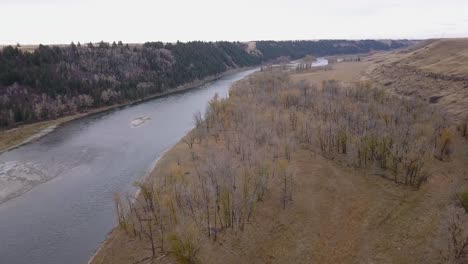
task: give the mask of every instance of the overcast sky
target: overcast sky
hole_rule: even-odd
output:
[[[241,40],[320,39],[341,38],[352,39],[375,38],[417,38],[468,37],[468,0],[282,0],[108,0],[0,0],[0,43],[5,44],[69,43],[72,41],[89,42],[121,40],[125,42],[207,40]]]

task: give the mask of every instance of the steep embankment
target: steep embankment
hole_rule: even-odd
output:
[[[374,57],[372,60],[378,64],[370,73],[371,79],[400,94],[407,96],[415,97],[436,105],[449,115],[455,122],[465,118],[468,111],[468,39],[445,39],[427,41],[403,50],[393,52],[383,55]]]

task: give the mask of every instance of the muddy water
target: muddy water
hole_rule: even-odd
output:
[[[232,83],[252,73],[254,69],[228,76],[193,90],[171,95],[126,108],[77,120],[67,124],[35,142],[0,155],[0,200],[7,198],[13,194],[24,194],[0,204],[0,264],[63,264],[86,263],[115,224],[112,196],[115,191],[133,191],[131,186],[134,181],[143,177],[150,169],[154,161],[168,148],[180,140],[193,126],[193,114],[197,111],[203,112],[209,100],[217,93],[221,96],[226,96]]]

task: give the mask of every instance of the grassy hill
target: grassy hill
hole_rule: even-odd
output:
[[[428,102],[442,108],[453,121],[460,122],[467,118],[468,110],[468,39],[445,39],[441,40],[433,40],[427,41],[403,50],[387,53],[373,58],[373,62],[378,62],[377,66],[372,71],[370,75],[372,79],[390,89],[402,95],[415,97]]]

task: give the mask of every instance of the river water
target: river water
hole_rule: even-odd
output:
[[[256,70],[249,70],[221,78],[196,89],[170,95],[130,107],[84,118],[68,123],[44,137],[34,142],[0,155],[0,180],[16,180],[18,186],[30,185],[35,187],[23,194],[0,205],[0,264],[82,264],[87,262],[116,223],[112,196],[117,191],[132,191],[132,183],[145,176],[162,153],[176,143],[194,126],[193,116],[196,111],[204,112],[208,101],[217,93],[221,96],[227,96],[229,88],[234,82],[247,76]]]

